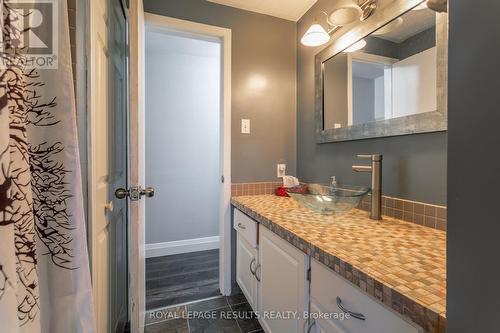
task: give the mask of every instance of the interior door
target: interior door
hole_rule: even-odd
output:
[[[144,111],[145,107],[144,90],[144,75],[145,69],[144,62],[145,44],[144,46],[145,32],[143,4],[142,0],[129,0],[129,7],[129,101],[129,155],[130,185],[137,187],[145,183],[144,156],[145,151],[144,142],[145,135],[144,130]],[[130,208],[129,266],[130,288],[130,317],[132,333],[142,333],[144,329],[145,297],[145,264],[144,237],[145,203],[138,196],[137,200],[131,201]]]
[[[109,4],[109,43],[108,47],[110,60],[109,67],[110,129],[111,141],[110,151],[111,157],[109,182],[111,186],[108,196],[113,204],[109,212],[110,218],[109,228],[111,237],[110,241],[112,254],[110,258],[111,295],[110,310],[112,332],[122,333],[128,320],[128,250],[127,246],[128,230],[128,209],[126,201],[115,198],[114,193],[116,188],[127,186],[127,167],[128,163],[127,154],[127,104],[127,44],[125,12],[120,1],[116,0],[111,0]]]
[[[92,260],[91,265],[97,332],[102,333],[111,330],[110,309],[110,262],[111,250],[109,225],[111,217],[110,210],[105,207],[110,207],[109,192],[111,187],[109,181],[111,156],[109,156],[109,86],[108,27],[108,8],[106,2],[97,0],[90,0],[91,23],[90,34],[90,63],[89,67],[90,79],[89,95],[90,103],[89,121],[90,139],[92,147],[89,156],[90,167],[89,172],[90,187],[89,192],[90,218]],[[103,144],[96,145],[97,141]]]
[[[88,122],[90,146],[89,157],[89,218],[91,265],[97,333],[122,332],[128,318],[127,275],[127,207],[125,201],[116,200],[113,193],[116,186],[125,186],[127,182],[127,158],[126,69],[126,29],[124,13],[118,1],[90,0],[89,62],[88,67],[89,82],[88,91],[89,103]]]

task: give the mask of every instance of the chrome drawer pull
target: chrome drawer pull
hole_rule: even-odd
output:
[[[252,274],[253,275],[255,276],[255,272],[252,268],[253,263],[256,261],[256,257],[255,259],[254,257],[250,263],[249,267],[250,271]]]
[[[351,311],[346,309],[343,307],[341,298],[337,296],[336,298],[336,302],[339,309],[346,314],[348,314],[352,317],[361,320],[366,320],[366,318],[363,314],[354,312]]]
[[[240,221],[240,224],[239,222],[237,226],[242,229],[244,229],[242,230],[246,229],[245,225],[243,225]]]
[[[259,263],[255,269],[255,273],[254,275],[258,282],[261,282],[261,280],[259,276],[258,277],[257,272],[260,268],[261,266]]]

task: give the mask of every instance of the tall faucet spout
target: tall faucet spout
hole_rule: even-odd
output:
[[[370,159],[372,165],[355,165],[351,167],[354,172],[364,172],[371,173],[371,208],[370,217],[371,219],[380,220],[381,218],[381,198],[382,192],[381,188],[382,178],[382,155],[378,154],[373,154],[369,155],[357,155],[358,158],[366,159]]]
[[[352,170],[355,172],[364,172],[371,173],[372,171],[372,167],[370,166],[358,166],[354,165],[356,166],[352,166]]]

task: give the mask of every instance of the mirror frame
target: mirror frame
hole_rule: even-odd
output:
[[[433,111],[362,124],[352,125],[348,127],[337,129],[323,129],[323,92],[324,62],[338,54],[354,43],[364,38],[393,20],[403,15],[424,1],[421,0],[396,0],[382,8],[377,9],[371,17],[362,23],[358,23],[351,28],[341,29],[334,34],[333,42],[315,56],[315,103],[316,143],[338,142],[374,138],[444,131],[447,131],[447,96],[448,74],[447,54],[448,44],[448,13],[436,13],[437,83],[436,92],[437,110]]]

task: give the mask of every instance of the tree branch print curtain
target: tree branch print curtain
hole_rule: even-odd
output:
[[[82,188],[78,150],[75,107],[66,5],[66,0],[54,0],[52,5],[57,7],[51,20],[57,20],[59,29],[52,32],[57,42],[52,41],[52,47],[57,47],[57,68],[36,67],[31,61],[26,40],[38,42],[34,35],[34,25],[39,25],[37,3],[42,1],[27,1],[20,8],[19,1],[0,0],[2,14],[0,81],[0,332],[11,333],[23,332],[64,333],[80,332],[91,333],[95,331],[83,204]]]

